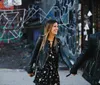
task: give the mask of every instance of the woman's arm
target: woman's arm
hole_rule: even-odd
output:
[[[76,60],[73,66],[70,71],[71,74],[77,74],[77,70],[81,67],[83,63],[93,57],[94,50],[95,48],[93,43],[96,41],[93,39],[93,35],[91,35],[87,43],[86,45],[85,43],[84,50],[83,48],[82,52]]]
[[[32,58],[31,58],[29,63],[27,67],[26,66],[26,70],[28,73],[32,73],[33,71],[32,66],[33,68],[33,66],[36,62],[38,53],[43,39],[43,34],[41,37],[40,35],[37,41],[34,49],[32,53]]]
[[[67,56],[65,53],[64,48],[63,50],[63,46],[59,38],[58,40],[58,42],[59,46],[58,44],[59,48],[59,52],[60,58],[67,67],[68,68],[72,66],[72,65]]]

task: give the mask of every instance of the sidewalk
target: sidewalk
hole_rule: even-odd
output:
[[[18,70],[6,69],[0,69],[0,85],[36,85],[32,83],[34,82],[33,81],[34,77],[29,77],[27,73],[26,72],[22,70]],[[65,70],[59,70],[60,79],[61,81],[61,85],[91,85],[81,77],[82,72],[80,71],[79,70],[78,75],[74,76],[72,75],[68,77],[65,76],[69,73],[69,72]]]

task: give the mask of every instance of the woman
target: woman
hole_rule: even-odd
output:
[[[60,85],[58,70],[58,66],[59,56],[61,56],[61,44],[59,39],[55,37],[57,36],[56,35],[58,31],[58,24],[56,20],[48,20],[45,27],[44,31],[44,35],[39,38],[38,40],[35,48],[34,51],[31,61],[29,64],[29,70],[27,70],[29,74],[29,76],[33,76],[34,74],[32,68],[32,67],[35,62],[36,65],[36,60],[39,60],[37,61],[38,63],[37,71],[36,73],[34,83],[37,85]],[[42,58],[40,58],[40,55],[38,59],[36,58],[37,56],[40,52],[38,51],[43,50],[44,55],[41,55]]]

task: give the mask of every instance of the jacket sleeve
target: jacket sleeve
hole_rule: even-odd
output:
[[[39,50],[42,42],[43,36],[44,35],[40,36],[39,37],[37,41],[34,49],[32,53],[32,58],[31,58],[29,63],[28,66],[27,65],[25,70],[29,73],[32,73],[33,71],[32,66],[33,68],[33,64],[35,64]]]
[[[94,46],[92,43],[94,42],[94,41],[92,37],[92,35],[90,35],[90,37],[88,41],[85,45],[83,50],[82,51],[82,52],[76,60],[70,71],[71,74],[77,74],[77,70],[80,68],[83,63],[92,57],[92,53],[94,53],[93,45]]]
[[[63,46],[60,39],[58,39],[59,45],[59,52],[60,58],[66,66],[68,68],[72,66],[71,62],[69,61],[68,57],[65,53],[64,48],[63,50]]]

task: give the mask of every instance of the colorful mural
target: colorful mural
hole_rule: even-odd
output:
[[[0,0],[0,10],[13,10],[14,8],[14,6],[5,6],[6,3],[5,0]]]

